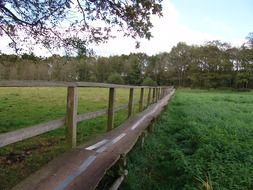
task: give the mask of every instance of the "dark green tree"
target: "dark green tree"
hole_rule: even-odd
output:
[[[127,83],[133,85],[140,85],[142,83],[144,71],[144,65],[145,61],[144,60],[146,59],[146,55],[142,54],[130,54],[129,57],[128,62],[130,63],[130,67],[127,75],[126,78]]]
[[[191,60],[190,53],[190,46],[189,46],[185,43],[181,42],[179,43],[178,43],[176,47],[173,47],[170,53],[169,58],[175,74],[173,78],[177,80],[177,83],[173,83],[179,86],[185,86],[187,79],[187,72],[189,68],[189,64]]]
[[[157,83],[155,81],[148,77],[147,77],[143,80],[142,85],[145,86],[157,86]]]
[[[116,73],[111,73],[113,74],[110,74],[107,80],[108,83],[117,84],[124,84],[124,81],[120,74]]]

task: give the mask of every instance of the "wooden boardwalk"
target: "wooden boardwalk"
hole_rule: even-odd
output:
[[[95,189],[107,170],[111,168],[120,158],[125,156],[132,148],[140,137],[142,137],[147,127],[151,125],[155,118],[157,118],[172,96],[174,92],[174,88],[167,89],[162,99],[158,100],[157,103],[151,104],[147,109],[135,116],[130,118],[122,125],[108,132],[104,135],[84,146],[73,149],[54,160],[13,188],[13,190],[67,190],[78,190]]]

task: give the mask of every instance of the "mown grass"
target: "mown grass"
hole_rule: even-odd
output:
[[[0,133],[10,132],[15,130],[59,118],[64,116],[66,112],[66,88],[0,88]],[[33,172],[37,170],[46,163],[65,151],[65,132],[64,127],[39,136],[1,148],[0,149],[0,190],[9,189],[23,179]],[[108,99],[108,89],[99,88],[78,88],[78,113],[83,113],[95,111],[106,108]],[[77,133],[77,143],[80,145],[97,136],[106,132],[106,116],[82,122],[78,124]],[[116,107],[123,104],[128,102],[129,89],[116,89]],[[126,120],[128,111],[124,110],[117,113],[115,117],[115,126],[118,126]],[[140,91],[138,88],[134,94],[135,101],[139,99]],[[135,107],[135,113],[138,109],[138,103]],[[147,91],[145,91],[145,101],[147,98]]]
[[[225,91],[182,90],[176,92],[176,94],[169,106],[162,115],[160,120],[155,126],[156,132],[148,136],[143,150],[138,146],[130,153],[128,165],[129,174],[126,180],[123,184],[120,189],[125,190],[131,189],[138,190],[143,189],[147,190],[152,189],[168,190],[169,189],[175,190],[186,189],[190,190],[199,189],[232,190],[253,190],[253,184],[253,92],[244,92],[240,93]]]

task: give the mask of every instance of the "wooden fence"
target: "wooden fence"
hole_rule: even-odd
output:
[[[161,86],[154,87],[146,86],[137,86],[121,85],[100,83],[86,82],[62,82],[40,81],[0,81],[0,87],[67,87],[67,105],[66,116],[62,118],[48,122],[6,133],[0,134],[0,147],[1,147],[21,141],[56,129],[61,127],[66,126],[66,145],[68,148],[72,148],[76,147],[76,135],[77,123],[83,121],[95,118],[107,114],[107,131],[113,130],[114,124],[114,113],[127,108],[128,110],[128,118],[133,114],[134,103],[134,89],[140,89],[139,108],[139,112],[143,111],[144,107],[148,106],[156,102],[160,99],[165,95],[165,90],[169,87]],[[78,88],[82,88],[80,87],[108,88],[109,90],[108,108],[106,109],[88,113],[81,114],[77,114],[78,101]],[[115,108],[115,92],[117,88],[129,88],[129,99],[128,104]],[[144,89],[148,89],[147,104],[148,105],[144,105]]]

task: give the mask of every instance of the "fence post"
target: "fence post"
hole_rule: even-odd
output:
[[[129,95],[128,110],[128,118],[132,115],[133,111],[133,99],[134,89],[132,88],[130,88]]]
[[[160,96],[160,88],[158,86],[157,91],[157,102],[160,98],[159,99]]]
[[[158,98],[160,101],[161,97],[161,87],[159,87],[158,90]]]
[[[66,123],[66,144],[67,148],[75,148],[76,146],[76,136],[77,118],[77,110],[78,102],[77,87],[68,87],[67,92],[67,104]]]
[[[141,88],[140,96],[139,105],[139,111],[140,113],[143,109],[144,97],[144,88]]]
[[[150,105],[151,101],[151,88],[149,88],[148,95],[147,103],[147,107]]]
[[[157,102],[160,98],[160,87],[158,87],[157,90]]]
[[[158,100],[158,87],[156,87],[155,90],[155,102],[159,101]]]
[[[152,103],[155,103],[155,88],[153,88],[153,92]]]
[[[107,127],[107,131],[109,131],[113,129],[114,121],[114,108],[115,92],[115,88],[109,88],[109,94],[108,109]]]
[[[161,89],[162,93],[161,92],[162,95],[162,99],[164,96],[164,88]]]
[[[159,99],[159,90],[160,88],[158,86],[157,91],[157,102]]]

